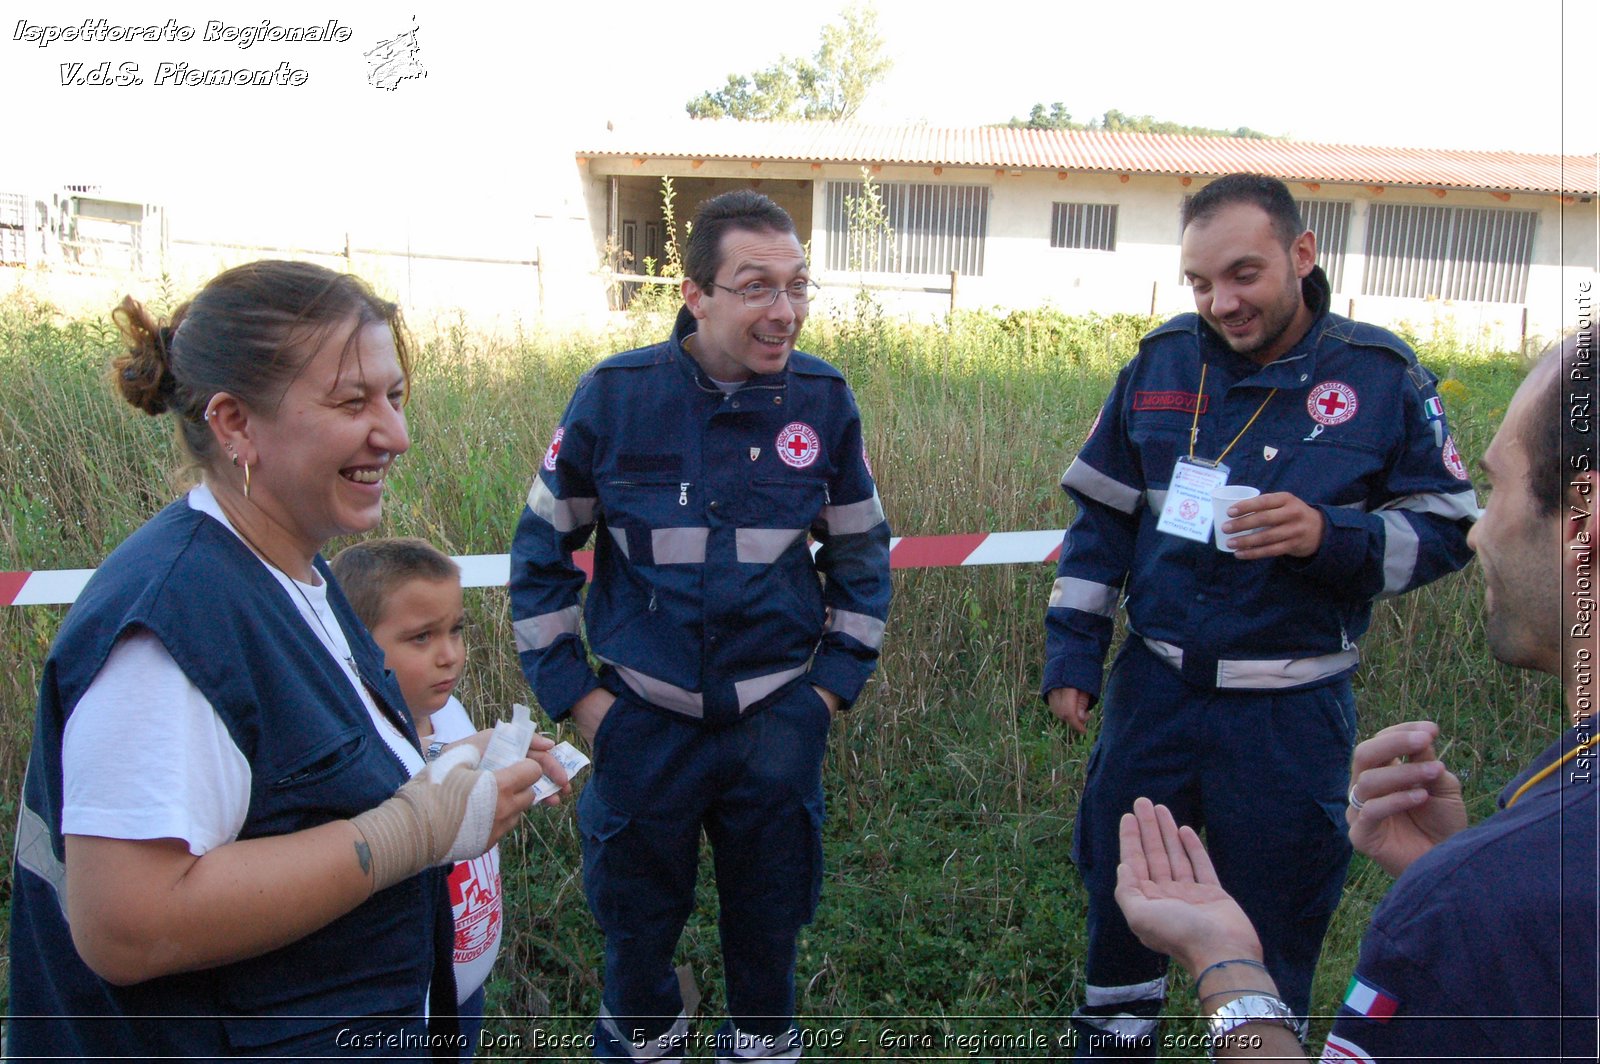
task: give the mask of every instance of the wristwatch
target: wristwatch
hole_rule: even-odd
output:
[[[1299,1028],[1295,1015],[1281,998],[1266,994],[1249,994],[1231,1000],[1219,1007],[1208,1019],[1208,1035],[1216,1043],[1244,1024],[1261,1023],[1284,1027],[1298,1036]]]

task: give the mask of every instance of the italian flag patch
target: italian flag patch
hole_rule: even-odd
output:
[[[1344,1006],[1360,1016],[1380,1022],[1386,1022],[1395,1015],[1398,1007],[1398,1001],[1377,988],[1361,980],[1359,976],[1353,976],[1348,984],[1344,1001]]]
[[[1441,418],[1444,414],[1444,409],[1441,398],[1434,396],[1427,399],[1425,403],[1425,408],[1427,415],[1431,418]]]

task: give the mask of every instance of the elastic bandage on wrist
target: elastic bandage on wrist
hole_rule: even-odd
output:
[[[366,841],[376,893],[438,864],[484,853],[492,827],[497,791],[494,776],[448,754],[402,786],[391,799],[351,819]],[[437,770],[442,770],[442,780],[434,777]]]

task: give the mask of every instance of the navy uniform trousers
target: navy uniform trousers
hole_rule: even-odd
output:
[[[1202,829],[1222,886],[1236,898],[1261,934],[1267,966],[1285,1001],[1302,1018],[1308,1013],[1312,980],[1325,931],[1340,898],[1350,855],[1344,811],[1357,722],[1349,678],[1313,687],[1282,690],[1217,689],[1195,686],[1154,655],[1137,635],[1129,634],[1107,681],[1099,738],[1091,754],[1074,840],[1074,856],[1089,893],[1087,991],[1080,1036],[1112,1030],[1127,1037],[1152,1036],[1163,999],[1167,958],[1144,947],[1132,933],[1114,899],[1120,818],[1141,795],[1169,807],[1178,823]]]
[[[672,960],[676,944],[693,908],[702,829],[712,846],[720,910],[719,921],[729,1017],[739,1033],[782,1040],[792,1036],[796,936],[814,914],[821,890],[823,799],[821,770],[830,722],[829,711],[810,684],[802,680],[744,721],[716,728],[645,703],[625,689],[602,722],[594,742],[594,775],[578,799],[586,896],[605,938],[604,1010],[596,1027],[597,1057],[634,1060],[623,1039],[636,1043],[665,1036],[658,1055],[673,1058],[674,1027],[683,1006]]]

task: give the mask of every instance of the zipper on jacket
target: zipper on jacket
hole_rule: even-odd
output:
[[[688,490],[691,486],[691,482],[680,482],[679,486],[680,490],[679,495],[678,502],[680,506],[688,506]]]

